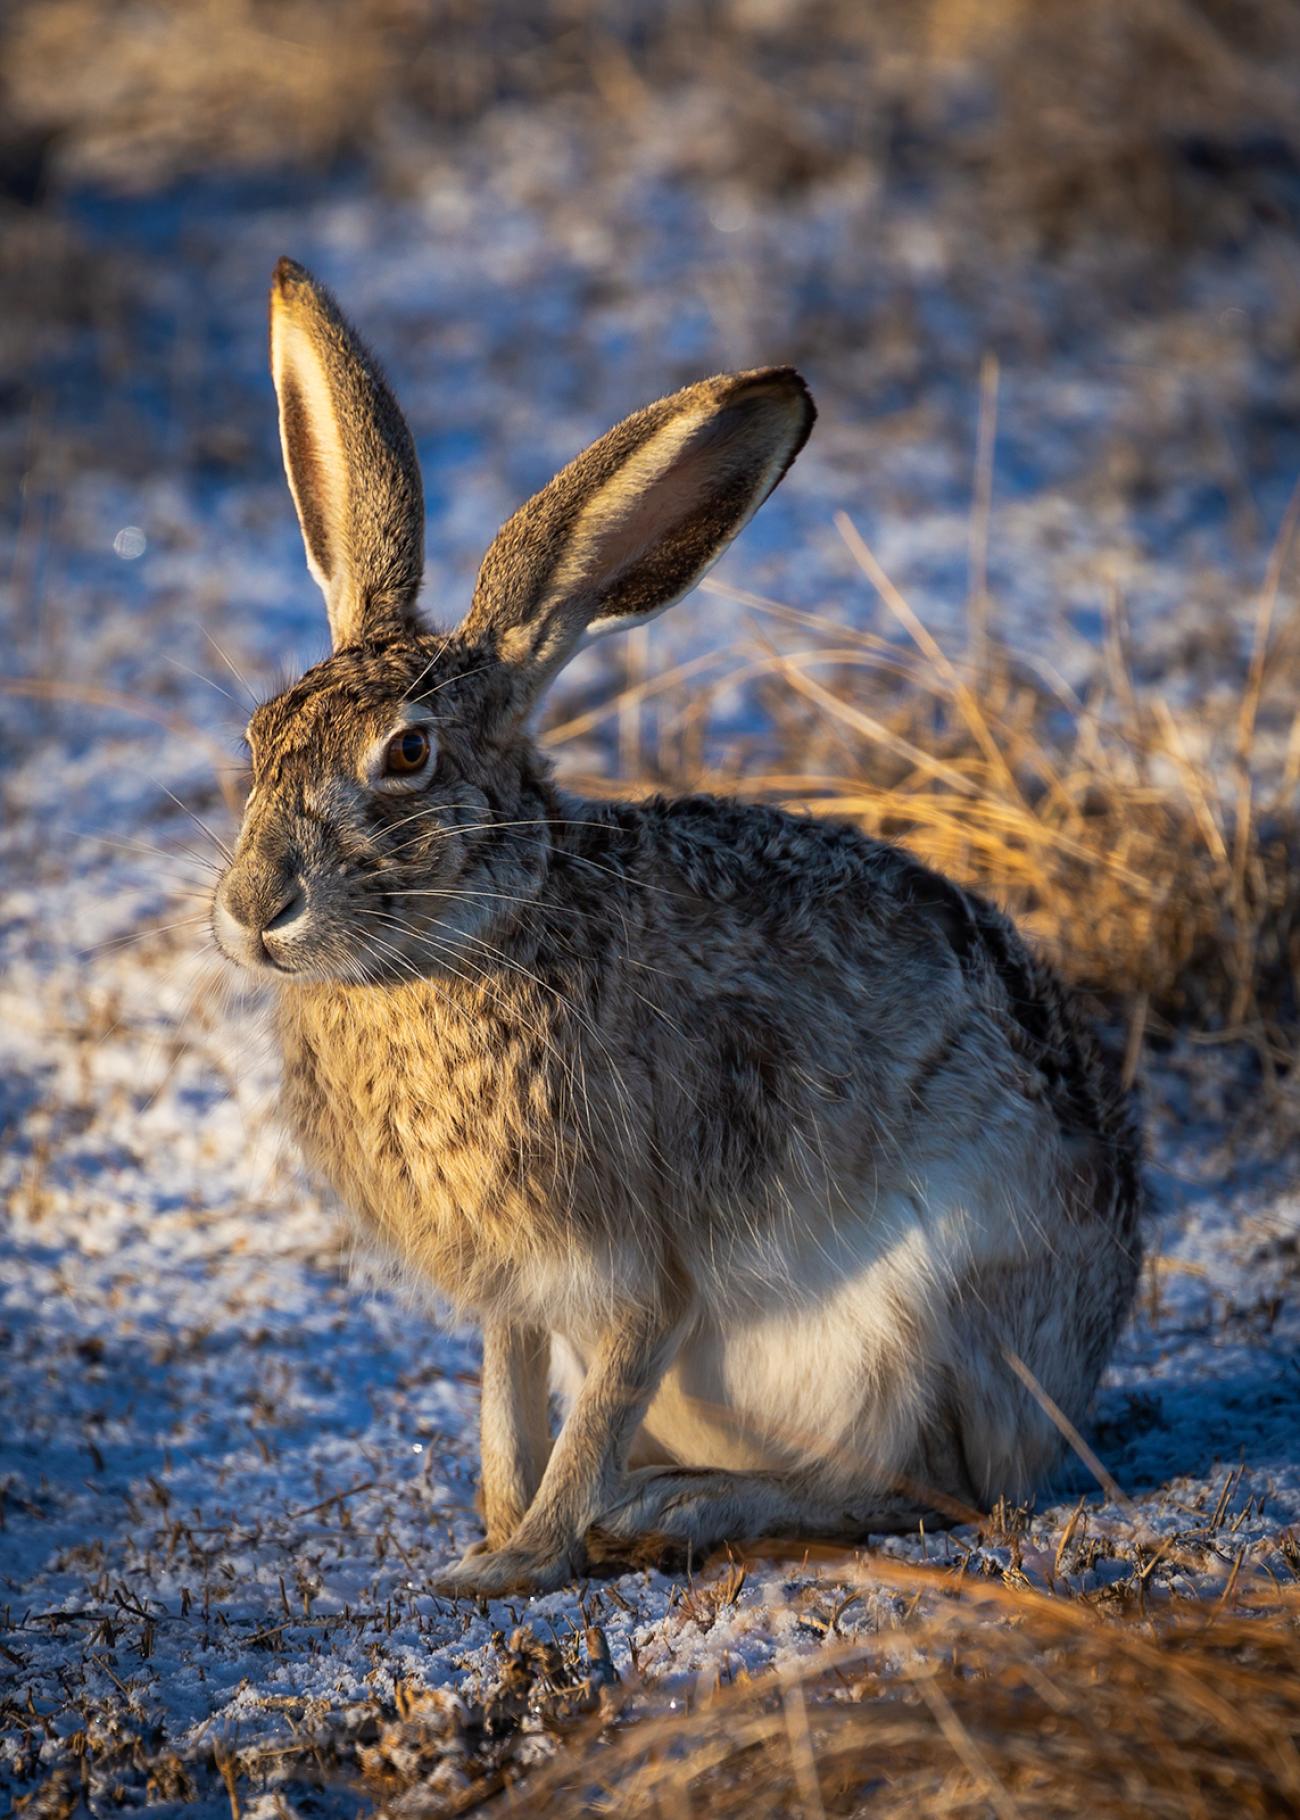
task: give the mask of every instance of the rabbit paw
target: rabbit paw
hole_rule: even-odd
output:
[[[460,1561],[440,1572],[434,1582],[435,1590],[447,1598],[491,1598],[513,1593],[543,1593],[552,1591],[574,1580],[581,1568],[580,1550],[564,1549],[552,1552],[507,1546],[495,1549],[480,1544],[468,1551]]]

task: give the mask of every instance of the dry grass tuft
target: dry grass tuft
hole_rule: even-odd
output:
[[[922,1603],[906,1625],[810,1658],[797,1672],[719,1687],[686,1701],[688,1713],[664,1711],[583,1750],[564,1751],[504,1808],[533,1815],[688,1815],[907,1816],[907,1820],[1135,1815],[1234,1820],[1295,1813],[1300,1807],[1300,1605],[1294,1588],[1245,1597],[1231,1614],[1189,1602],[1140,1617],[1011,1585],[878,1562],[868,1575]]]

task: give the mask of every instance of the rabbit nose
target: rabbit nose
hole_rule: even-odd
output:
[[[274,958],[278,958],[283,948],[300,933],[308,915],[307,896],[300,883],[295,883],[264,925],[261,932],[261,943],[264,950]]]
[[[213,926],[218,944],[230,958],[248,966],[256,967],[279,959],[279,949],[299,932],[307,911],[307,898],[300,881],[296,880],[284,887],[277,901],[272,897],[268,913],[266,894],[262,891],[241,889],[238,880],[228,880],[219,891],[213,910]]]
[[[305,915],[307,904],[306,896],[300,884],[295,882],[278,907],[264,923],[262,934],[286,932]]]

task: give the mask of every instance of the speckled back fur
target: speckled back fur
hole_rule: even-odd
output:
[[[703,1547],[722,1534],[860,1532],[1031,1490],[1060,1450],[1054,1407],[1080,1422],[1131,1301],[1140,1258],[1140,1146],[1127,1098],[1072,999],[1000,912],[894,849],[841,824],[714,797],[587,803],[557,785],[528,728],[534,697],[587,629],[654,613],[689,587],[786,471],[811,427],[812,406],[799,376],[781,368],[705,381],[626,420],[511,519],[490,551],[461,630],[435,635],[416,616],[410,566],[414,512],[390,549],[351,505],[328,537],[309,527],[313,463],[342,460],[325,493],[352,500],[372,481],[390,502],[419,491],[386,388],[364,432],[298,425],[285,443],[317,579],[347,572],[346,599],[331,601],[335,653],[252,717],[254,792],[216,910],[218,939],[238,959],[276,973],[287,1115],[310,1164],[412,1269],[485,1323],[484,1482],[490,1550],[459,1570],[465,1590],[555,1584],[604,1538],[628,1547],[648,1532]],[[306,391],[356,404],[358,380],[377,372],[326,295],[295,267],[290,288],[320,319]],[[556,1440],[531,1383],[547,1362],[571,1415]],[[410,731],[431,753],[416,783],[383,770]]]

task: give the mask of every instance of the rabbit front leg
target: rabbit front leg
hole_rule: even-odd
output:
[[[542,1329],[491,1318],[484,1325],[480,1428],[482,1476],[481,1494],[487,1541],[478,1550],[498,1550],[506,1544],[526,1514],[541,1483],[551,1446],[547,1412],[550,1336]]]
[[[485,1597],[513,1591],[549,1591],[574,1578],[584,1565],[583,1535],[622,1494],[629,1448],[659,1383],[676,1350],[681,1332],[679,1320],[660,1311],[635,1309],[612,1321],[593,1347],[583,1383],[553,1447],[535,1497],[506,1545],[470,1553],[438,1577],[438,1589],[448,1596]]]

